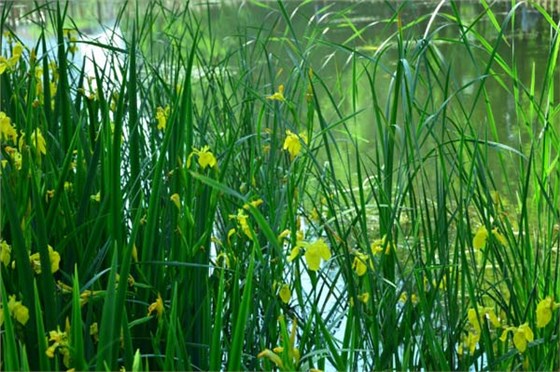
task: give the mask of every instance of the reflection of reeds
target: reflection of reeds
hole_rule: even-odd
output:
[[[559,195],[556,90],[558,33],[552,32],[546,59],[524,76],[522,62],[512,50],[517,40],[505,37],[520,6],[501,16],[485,3],[468,18],[457,3],[445,4],[407,22],[407,3],[394,3],[389,17],[364,24],[363,17],[351,17],[358,5],[317,7],[285,2],[258,4],[263,20],[224,34],[218,29],[213,6],[179,9],[169,1],[143,3],[141,11],[127,3],[113,13],[123,44],[70,35],[80,25],[69,18],[72,5],[52,4],[26,10],[45,15],[37,41],[22,51],[10,17],[21,17],[15,7],[5,7],[1,19],[4,33],[0,80],[2,160],[0,269],[2,275],[3,369],[112,369],[210,370],[303,369],[369,370],[386,369],[557,369],[557,320]],[[108,58],[75,59],[88,46],[102,50]],[[386,34],[366,49],[367,34],[381,24]],[[511,105],[506,135],[502,126],[501,101]],[[540,8],[544,21],[556,31],[552,18]],[[332,75],[325,71],[330,64],[341,68]]]

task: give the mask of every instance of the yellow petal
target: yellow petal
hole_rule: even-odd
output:
[[[148,308],[148,315],[155,311],[157,313],[157,317],[160,318],[162,315],[164,311],[164,307],[162,299],[160,294],[158,292],[158,296],[155,302],[151,304]]]
[[[493,309],[489,308],[486,311],[487,316],[491,323],[495,328],[497,328],[501,327],[501,324]]]
[[[171,195],[170,200],[174,203],[178,210],[179,209],[180,211],[181,206],[180,197],[178,193],[175,193]]]
[[[368,292],[365,292],[358,296],[358,299],[365,304],[369,301],[369,296],[370,296]]]
[[[501,341],[506,343],[507,337],[508,332],[513,331],[515,331],[515,328],[513,327],[509,327],[505,329],[504,329],[499,339]]]
[[[61,258],[59,253],[57,252],[49,245],[48,247],[50,263],[51,263],[51,273],[55,273],[59,270],[59,266],[60,260]]]
[[[299,245],[295,247],[291,250],[290,256],[288,258],[288,262],[292,262],[299,254],[300,250],[300,246]]]
[[[468,318],[469,322],[477,332],[480,332],[480,323],[477,314],[476,310],[474,308],[470,308],[468,311]]]
[[[480,334],[477,332],[469,332],[467,338],[467,346],[468,344],[470,354],[473,354],[476,348],[477,343],[478,343],[480,338]]]
[[[533,332],[527,323],[525,323],[519,327],[518,331],[521,331],[524,335],[525,339],[530,342],[531,342],[534,340],[534,336]]]
[[[308,268],[313,271],[317,271],[319,269],[320,265],[321,257],[313,250],[307,249],[305,253],[305,257]]]
[[[277,367],[282,368],[283,368],[283,364],[282,361],[279,356],[274,353],[270,350],[269,349],[265,349],[256,356],[259,358],[266,358],[275,363]]]
[[[328,246],[324,241],[323,239],[319,239],[314,243],[315,245],[316,243],[319,256],[324,260],[327,261],[331,258],[331,252]]]
[[[524,332],[517,330],[514,334],[513,341],[515,346],[518,350],[518,351],[522,353],[526,351],[527,345],[527,341]]]
[[[367,271],[367,266],[364,261],[365,261],[364,256],[366,255],[355,256],[352,267],[358,276],[363,276]],[[367,255],[365,258],[367,259]]]
[[[284,303],[287,304],[289,301],[291,297],[291,292],[288,284],[283,284],[279,292],[279,296]]]
[[[29,319],[29,311],[27,307],[23,305],[19,302],[14,309],[14,317],[20,324],[25,325]]]
[[[479,250],[483,248],[486,244],[486,241],[488,237],[488,232],[484,226],[481,226],[477,231],[473,239],[473,247],[475,250]]]
[[[505,246],[507,245],[507,239],[499,232],[497,228],[492,229],[492,233],[495,239],[501,244]]]
[[[538,303],[536,311],[536,324],[537,328],[542,328],[546,326],[552,319],[552,315],[553,301],[551,297],[547,297]]]

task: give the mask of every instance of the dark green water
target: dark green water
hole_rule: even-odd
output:
[[[549,58],[551,30],[544,18],[534,9],[522,6],[511,12],[512,4],[508,1],[492,3],[491,9],[498,25],[512,15],[501,38],[481,3],[468,1],[446,2],[439,8],[438,2],[406,1],[334,1],[284,2],[285,13],[291,20],[291,29],[287,26],[280,6],[275,2],[222,1],[212,3],[163,0],[162,4],[169,10],[182,11],[188,6],[199,18],[202,32],[214,40],[212,62],[218,64],[242,46],[257,44],[266,37],[269,41],[265,47],[269,58],[276,70],[276,81],[290,86],[293,71],[305,61],[325,82],[342,116],[353,116],[344,122],[352,134],[361,139],[362,150],[366,152],[377,143],[375,120],[372,108],[371,88],[365,71],[371,68],[373,60],[379,60],[374,89],[381,104],[386,104],[398,56],[394,44],[398,13],[403,26],[403,39],[408,41],[406,48],[412,62],[417,46],[429,39],[433,50],[444,62],[452,92],[456,91],[468,115],[455,105],[447,115],[459,125],[468,119],[480,131],[472,136],[484,137],[522,151],[529,132],[538,130],[544,125],[535,117],[520,114],[516,108],[523,107],[526,96],[514,97],[512,79],[495,61],[488,71],[489,55],[471,33],[466,36],[472,43],[471,57],[467,54],[465,45],[458,42],[470,24],[490,44],[497,47],[494,53],[510,67],[514,61],[520,85],[534,90],[534,100],[540,100],[548,84],[559,81],[560,74],[556,70],[553,81],[543,81],[546,64]],[[128,38],[132,20],[137,13],[141,16],[150,3],[146,1],[130,2],[80,0],[68,2],[68,14],[82,34],[81,38],[101,38],[104,42],[112,32],[117,19],[121,19],[117,37]],[[50,22],[44,11],[32,11],[35,6],[31,1],[14,1],[11,7],[8,23],[14,32],[29,46],[36,45],[39,34],[37,23]],[[170,35],[181,30],[155,24],[157,31],[149,50],[156,55],[168,52],[172,40]],[[77,60],[94,55],[97,63],[103,58],[101,52],[86,44],[78,44]],[[485,85],[492,111],[492,119],[479,96],[480,77],[486,73]],[[319,97],[325,108],[325,114],[329,121],[336,121],[335,109],[327,97]],[[418,88],[417,95],[441,94],[439,90],[429,91]],[[558,98],[560,83],[549,90]],[[262,95],[270,94],[275,87],[265,86]],[[404,118],[400,117],[397,126],[410,125]],[[454,18],[460,18],[464,28],[460,28]],[[492,120],[497,124],[495,134],[491,127]],[[348,137],[341,134],[339,138],[343,143]],[[559,120],[551,116],[552,123]]]

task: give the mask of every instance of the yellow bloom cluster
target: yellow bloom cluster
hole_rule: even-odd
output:
[[[15,148],[10,146],[7,146],[4,148],[6,152],[10,157],[13,162],[13,164],[17,170],[21,170],[22,166],[22,156],[20,152]],[[7,159],[2,159],[2,167],[4,167],[7,165],[8,161]]]
[[[63,362],[66,367],[69,367],[70,363],[70,356],[69,339],[68,335],[69,329],[63,332],[62,332],[58,326],[57,329],[49,332],[49,342],[54,342],[46,349],[46,355],[50,358],[54,358],[54,355],[57,350],[63,357]],[[69,324],[67,322],[67,328],[69,328]]]
[[[8,70],[13,70],[17,65],[23,53],[24,49],[23,45],[20,43],[16,43],[12,48],[12,55],[9,59],[3,56],[0,56],[0,76]]]
[[[49,260],[51,265],[51,273],[55,273],[59,270],[60,254],[54,250],[52,246],[48,245]],[[36,274],[41,274],[42,270],[41,265],[40,254],[38,252],[30,255],[30,261],[32,268]]]
[[[158,123],[157,128],[158,129],[162,131],[165,130],[167,121],[168,118],[170,113],[170,108],[168,104],[165,108],[161,107],[157,107],[156,112],[156,119]]]
[[[0,260],[4,265],[6,267],[9,265],[11,256],[11,247],[5,240],[1,240],[0,243]]]
[[[537,328],[542,328],[549,324],[552,319],[552,314],[553,310],[560,308],[560,303],[555,303],[552,297],[549,296],[539,302],[536,309],[536,324]]]
[[[465,340],[464,339],[464,344],[469,350],[470,354],[473,354],[480,339],[481,333],[481,319],[488,319],[494,328],[500,328],[501,324],[492,307],[482,307],[478,306],[478,313],[475,308],[471,308],[468,310],[467,317],[471,327]],[[463,344],[461,345],[459,351],[460,355],[462,352]]]
[[[352,268],[358,276],[363,276],[367,271],[368,266],[373,270],[373,263],[369,260],[370,256],[359,251],[355,250],[353,253],[354,257]],[[391,244],[387,240],[386,235],[379,239],[372,242],[370,247],[372,255],[377,255],[382,253],[389,254],[391,249]]]
[[[283,102],[285,101],[284,92],[284,85],[282,84],[280,84],[278,88],[278,91],[271,95],[266,97],[266,99],[276,101]]]
[[[31,147],[35,149],[38,156],[46,154],[46,142],[40,128],[35,128],[29,137]],[[18,142],[18,146],[21,152],[24,146],[27,145],[25,137],[27,136],[22,131]]]
[[[305,254],[304,254],[308,268],[312,271],[316,271],[319,270],[321,260],[328,261],[331,257],[331,252],[328,246],[325,241],[321,237],[313,242],[307,242],[303,240],[298,240],[295,247],[292,250],[288,259],[289,262],[293,261],[299,254],[302,247],[305,251]]]
[[[164,306],[162,298],[160,294],[158,292],[158,296],[156,300],[156,301],[149,305],[148,310],[148,316],[152,314],[152,311],[156,313],[158,320],[162,315],[164,311]]]
[[[300,354],[299,349],[295,347],[295,342],[297,327],[297,319],[294,318],[292,322],[292,326],[288,342],[287,349],[283,346],[278,346],[272,349],[274,350],[265,349],[256,356],[259,358],[266,358],[273,362],[277,367],[283,370],[285,369],[290,370],[296,370],[300,360]],[[282,315],[279,320],[282,324],[282,328],[284,328],[284,319]]]
[[[0,112],[0,138],[3,142],[7,139],[11,139],[15,144],[17,137],[17,133],[15,129],[11,124],[11,120],[4,112]]]
[[[104,294],[104,291],[86,289],[80,293],[80,306],[84,306],[88,302],[90,298],[94,298],[100,296]],[[64,294],[70,294],[73,292],[73,288],[70,286],[58,280],[57,285],[59,290]]]
[[[399,297],[399,302],[403,304],[406,304],[410,299],[410,301],[412,304],[413,305],[417,305],[420,300],[417,294],[415,293],[412,294],[409,299],[408,293],[407,291],[403,291]]]
[[[238,209],[238,213],[235,215],[229,215],[229,219],[234,219],[243,232],[248,238],[252,239],[252,237],[251,230],[249,226],[248,221],[249,216],[245,213],[243,209]],[[232,234],[234,234],[236,230],[234,230]],[[228,233],[228,241],[230,236]]]
[[[369,301],[370,295],[368,292],[364,292],[364,293],[357,295],[357,299],[361,302],[365,304]],[[355,298],[351,297],[349,299],[349,304],[352,308],[354,305],[354,299]]]
[[[283,303],[287,304],[290,300],[291,296],[291,293],[290,288],[288,284],[284,283],[280,288],[279,292],[279,296]]]
[[[71,54],[75,54],[78,49],[77,44],[78,39],[76,30],[70,29],[63,29],[63,34],[66,38],[69,44],[68,50],[69,50]]]
[[[489,233],[485,226],[480,226],[477,231],[473,239],[473,247],[475,250],[479,250],[485,247],[487,241],[489,237]],[[491,232],[493,237],[502,245],[507,245],[507,240],[504,235],[499,232],[497,228],[493,228]]]
[[[501,341],[504,342],[507,340],[508,333],[511,332],[513,333],[513,339],[514,345],[520,353],[524,353],[527,347],[528,343],[534,341],[534,336],[533,332],[529,326],[527,322],[517,327],[507,327],[503,332],[500,338]]]
[[[209,146],[206,145],[199,149],[193,148],[193,150],[187,159],[187,165],[186,163],[187,168],[190,168],[192,156],[197,156],[199,166],[203,169],[208,167],[215,168],[217,165],[217,159],[210,150]]]
[[[290,155],[291,160],[298,156],[301,151],[302,147],[302,143],[307,144],[307,136],[304,134],[298,134],[294,133],[289,130],[286,130],[286,137],[283,146],[283,150],[287,150]]]
[[[20,324],[25,325],[29,319],[29,311],[27,307],[23,305],[21,301],[16,301],[16,295],[10,295],[8,302],[8,309],[10,316],[20,323]],[[0,327],[4,321],[4,312],[0,305]]]

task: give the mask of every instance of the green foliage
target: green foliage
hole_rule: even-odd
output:
[[[3,6],[0,21],[3,30],[0,69],[1,203],[0,207],[1,341],[3,370],[227,370],[293,369],[379,370],[558,369],[559,245],[560,194],[557,90],[559,34],[552,15],[534,3],[550,34],[544,67],[531,66],[529,80],[515,52],[516,20],[524,5],[515,3],[503,14],[485,0],[469,15],[458,2],[420,5],[402,1],[387,18],[365,23],[354,17],[361,5],[333,3],[317,9],[312,2],[250,2],[260,18],[223,36],[215,21],[227,23],[230,12],[215,14],[211,4],[170,8],[164,0],[125,5],[115,12],[116,22],[108,40],[88,38],[71,17],[68,3],[35,4],[26,15],[42,14],[46,20],[34,28],[37,39],[24,46],[10,27],[11,5]],[[508,138],[503,133],[496,95],[507,95],[512,103]],[[95,57],[79,55],[86,47],[98,50]],[[407,20],[412,5],[423,14]]]

